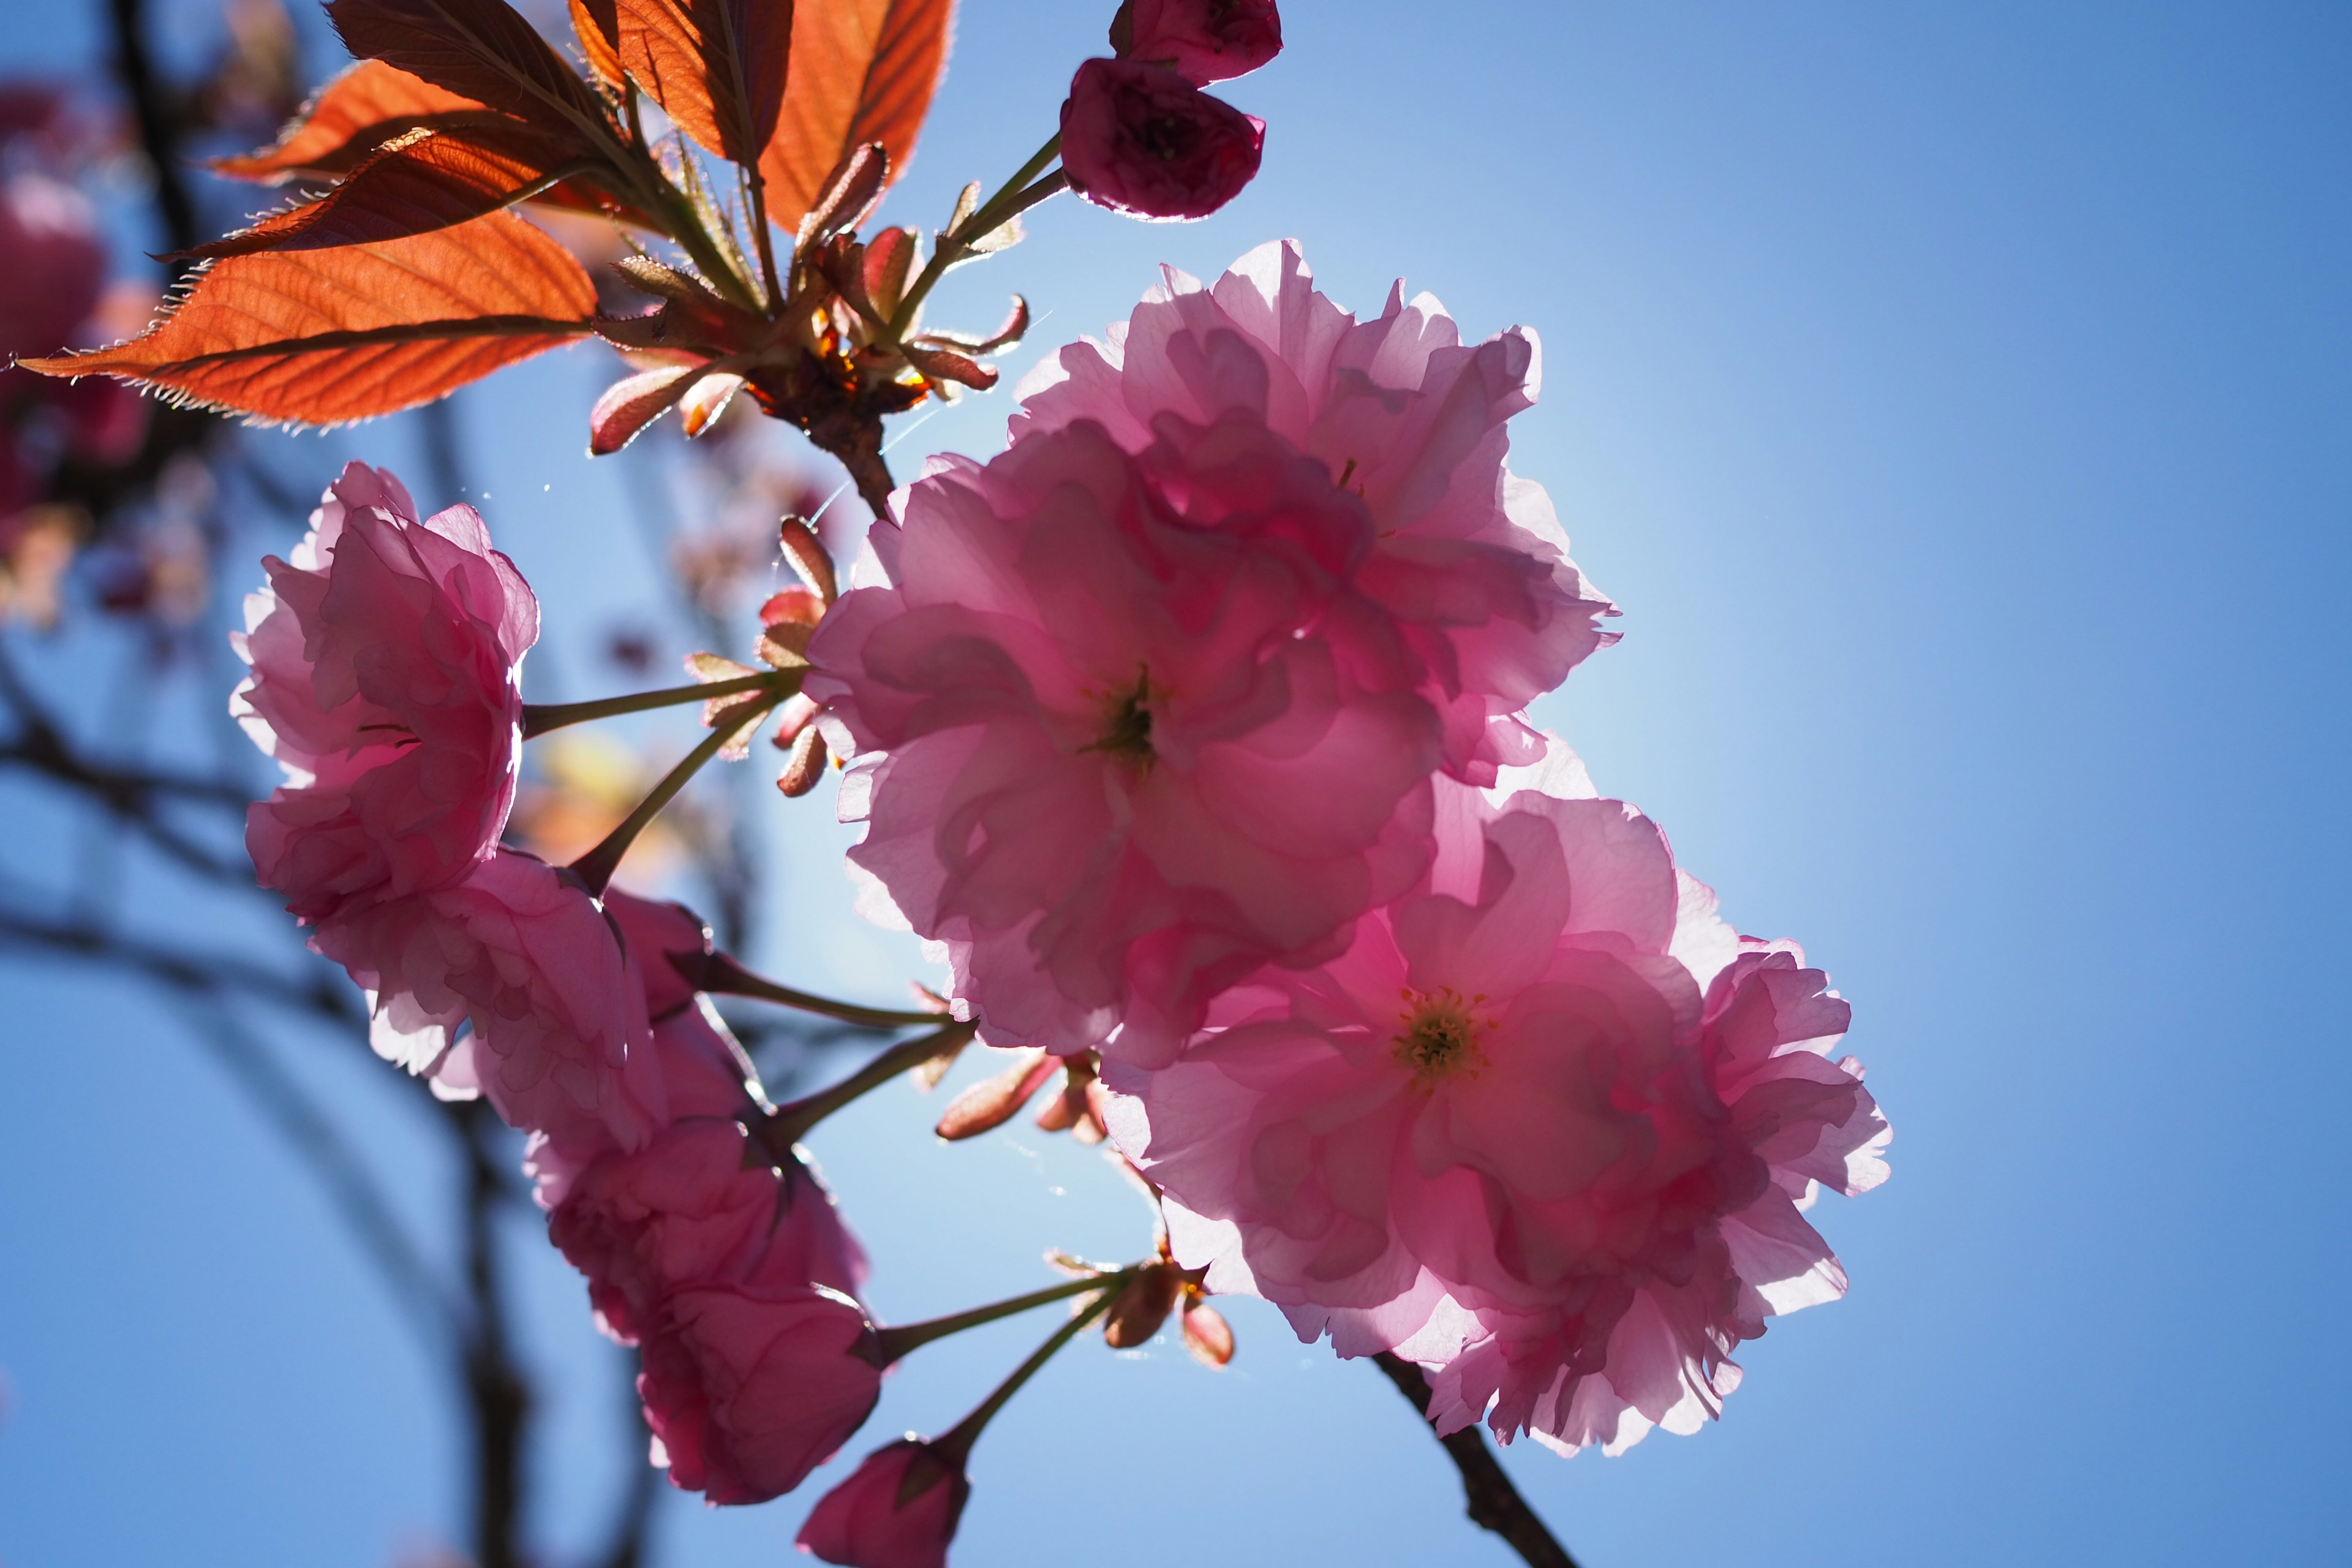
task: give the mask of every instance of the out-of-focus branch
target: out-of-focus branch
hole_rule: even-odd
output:
[[[193,1013],[190,1022],[196,1036],[308,1165],[410,1321],[420,1329],[429,1353],[441,1354],[464,1337],[469,1325],[436,1273],[407,1235],[369,1173],[353,1155],[335,1125],[255,1037],[254,1032],[215,999]]]
[[[471,1300],[472,1330],[465,1354],[465,1384],[475,1450],[474,1562],[480,1568],[521,1568],[529,1557],[520,1538],[523,1509],[523,1455],[532,1400],[529,1384],[513,1354],[507,1330],[508,1307],[497,1242],[497,1224],[505,1194],[499,1120],[485,1102],[478,1100],[449,1107],[463,1133],[467,1164],[463,1215],[467,1292]]]
[[[114,42],[116,73],[132,109],[142,150],[153,170],[156,206],[163,224],[169,249],[176,253],[192,249],[205,238],[179,163],[177,118],[157,75],[145,40],[146,0],[108,0]]]
[[[44,920],[0,908],[0,945],[33,949],[116,966],[183,992],[216,995],[234,992],[345,1026],[364,1027],[365,1015],[348,986],[335,983],[323,973],[309,980],[285,974],[269,967],[231,956],[177,951],[90,924]]]
[[[633,1443],[630,1479],[604,1551],[594,1561],[596,1568],[641,1568],[646,1560],[651,1527],[663,1488],[663,1473],[647,1461],[646,1449],[650,1436],[631,1385],[625,1407],[627,1429]],[[625,1362],[634,1375],[635,1357]]]
[[[0,649],[0,694],[16,720],[16,732],[0,744],[0,766],[16,766],[83,795],[183,866],[208,878],[247,887],[253,885],[248,864],[215,853],[163,816],[157,808],[166,799],[243,810],[251,795],[233,780],[100,763],[81,755]]]
[[[1461,1473],[1469,1520],[1503,1538],[1531,1568],[1579,1568],[1574,1559],[1559,1542],[1515,1487],[1475,1424],[1438,1439]],[[1372,1360],[1425,1420],[1431,1392],[1426,1377],[1417,1364],[1385,1351]]]

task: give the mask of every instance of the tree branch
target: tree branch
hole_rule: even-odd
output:
[[[1460,1471],[1470,1521],[1504,1539],[1531,1568],[1579,1568],[1574,1559],[1558,1542],[1517,1490],[1486,1442],[1480,1428],[1475,1425],[1438,1439]],[[1425,1421],[1432,1391],[1421,1367],[1387,1351],[1371,1358]]]
[[[502,1126],[484,1100],[449,1106],[464,1139],[467,1177],[462,1199],[467,1287],[472,1307],[472,1332],[464,1356],[465,1386],[475,1446],[474,1562],[481,1568],[522,1568],[529,1557],[520,1539],[523,1510],[523,1455],[532,1400],[530,1386],[514,1357],[507,1332],[507,1302],[497,1247],[497,1222],[504,1190],[498,1135]]]
[[[131,104],[142,150],[152,168],[157,205],[172,252],[191,249],[202,241],[196,213],[178,163],[176,114],[168,103],[147,47],[145,34],[145,0],[110,0],[109,7],[114,37],[116,75]]]

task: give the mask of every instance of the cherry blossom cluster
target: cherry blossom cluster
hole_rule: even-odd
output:
[[[880,1568],[941,1564],[968,1495],[971,1446],[1005,1399],[1084,1328],[1134,1345],[1177,1314],[1187,1344],[1217,1365],[1234,1352],[1213,1294],[1262,1297],[1307,1341],[1419,1364],[1441,1434],[1479,1425],[1568,1452],[1699,1428],[1740,1378],[1732,1353],[1776,1315],[1839,1297],[1845,1274],[1805,1215],[1822,1188],[1856,1194],[1884,1180],[1887,1126],[1841,1041],[1850,1009],[1794,944],[1738,935],[1646,816],[1594,790],[1579,759],[1528,711],[1614,637],[1615,607],[1579,569],[1544,489],[1508,469],[1508,424],[1540,391],[1539,342],[1523,328],[1467,343],[1437,300],[1396,289],[1363,320],[1320,293],[1297,245],[1278,243],[1205,284],[1174,271],[1102,340],[1071,343],[1029,376],[996,458],[940,457],[884,499],[845,592],[808,523],[786,518],[778,542],[798,581],[761,606],[757,667],[697,654],[694,685],[561,707],[526,705],[519,671],[538,634],[539,603],[470,507],[424,517],[396,479],[354,462],[248,606],[235,710],[287,780],[248,819],[258,874],[369,996],[375,1048],[451,1098],[480,1097],[521,1131],[551,1241],[584,1277],[599,1327],[636,1352],[654,1462],[713,1503],[755,1503],[797,1488],[871,1416],[885,1371],[930,1339],[1053,1301],[1072,1303],[1065,1322],[961,1424],[881,1447],[809,1514],[800,1544],[828,1562]],[[1122,1268],[1067,1260],[1061,1284],[921,1324],[881,1326],[860,1300],[868,1266],[801,1143],[829,1112],[908,1069],[933,1081],[972,1040],[1007,1055],[938,1125],[951,1139],[999,1126],[1062,1072],[1039,1124],[1109,1144],[1161,1216],[1150,1251]],[[876,342],[976,386],[939,342],[901,337],[931,279],[1059,187],[1143,217],[1196,217],[1227,203],[1256,172],[1265,126],[1202,90],[1265,64],[1282,43],[1266,0],[1129,0],[1064,104],[1061,134],[990,204],[964,206],[912,285],[910,230],[853,237],[887,181],[880,154],[846,158],[803,233],[794,289],[836,291]],[[772,725],[788,797],[838,772],[861,912],[927,942],[948,981],[903,1013],[830,1000],[766,981],[717,949],[698,916],[611,885],[627,847],[699,769]],[[524,740],[568,723],[696,702],[709,733],[606,838],[567,867],[503,845]],[[759,998],[905,1036],[843,1081],[790,1104],[772,1101],[711,995]],[[671,303],[630,331],[719,380],[725,305],[685,273],[641,258],[632,275]],[[676,364],[656,393],[606,400],[615,446],[675,401]]]
[[[1106,342],[1074,344],[1026,384],[1007,451],[991,462],[939,458],[875,529],[859,580],[816,632],[806,684],[851,771],[842,795],[871,912],[911,926],[950,964],[953,1005],[985,1042],[1098,1059],[1110,1134],[1160,1193],[1176,1259],[1215,1290],[1261,1295],[1346,1356],[1393,1351],[1432,1370],[1442,1431],[1479,1421],[1566,1449],[1696,1427],[1738,1381],[1729,1352],[1778,1314],[1841,1294],[1844,1276],[1801,1212],[1821,1185],[1857,1194],[1882,1179],[1885,1127],[1853,1059],[1828,1059],[1849,1010],[1792,944],[1738,937],[1645,816],[1593,793],[1570,752],[1529,724],[1523,710],[1605,643],[1612,606],[1577,570],[1543,491],[1507,471],[1506,424],[1538,390],[1538,342],[1521,330],[1465,345],[1436,300],[1393,291],[1380,317],[1360,321],[1316,290],[1296,246],[1260,248],[1208,287],[1174,272]]]

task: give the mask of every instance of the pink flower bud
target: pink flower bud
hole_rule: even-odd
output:
[[[1075,192],[1095,204],[1149,219],[1202,218],[1231,201],[1259,170],[1265,124],[1201,90],[1172,69],[1139,61],[1098,59],[1085,61],[1076,73],[1061,115],[1063,167]]]
[[[1274,0],[1126,0],[1111,27],[1111,43],[1120,58],[1165,66],[1201,87],[1244,75],[1269,62],[1282,48],[1280,18]]]
[[[947,1552],[970,1494],[970,1484],[961,1467],[929,1444],[909,1436],[873,1452],[850,1477],[820,1500],[802,1527],[796,1544],[823,1561],[850,1568],[944,1568]]]
[[[712,1504],[757,1504],[790,1490],[836,1451],[869,1415],[878,1397],[882,1371],[870,1357],[871,1328],[855,1300],[822,1287],[792,1289],[716,1286],[680,1290],[670,1296],[644,1337],[638,1391],[655,1439],[654,1462],[667,1465],[674,1486],[703,1492]]]

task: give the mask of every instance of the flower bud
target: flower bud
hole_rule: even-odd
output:
[[[1014,1052],[1014,1064],[999,1075],[963,1090],[950,1105],[934,1131],[940,1138],[954,1142],[993,1130],[1015,1115],[1045,1083],[1056,1064],[1042,1048],[1032,1048]]]
[[[1111,27],[1110,41],[1119,58],[1164,66],[1198,86],[1240,77],[1269,62],[1282,48],[1280,18],[1274,0],[1125,0]]]
[[[1173,70],[1133,60],[1090,59],[1079,67],[1061,115],[1063,168],[1074,191],[1095,204],[1145,218],[1186,219],[1207,216],[1234,198],[1259,170],[1265,123],[1203,92]]]
[[[1114,1349],[1131,1349],[1146,1343],[1159,1331],[1181,1295],[1184,1282],[1181,1271],[1164,1262],[1147,1266],[1131,1277],[1118,1292],[1104,1319],[1104,1341]]]
[[[875,1451],[853,1474],[817,1502],[797,1536],[797,1545],[823,1561],[850,1568],[944,1568],[947,1552],[970,1494],[970,1483],[961,1468],[929,1444],[909,1436]]]

